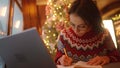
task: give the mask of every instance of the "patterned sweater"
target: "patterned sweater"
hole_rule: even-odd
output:
[[[87,61],[92,58],[96,56],[108,56],[110,58],[110,62],[115,62],[120,61],[120,57],[119,53],[115,47],[111,37],[108,31],[106,30],[98,34],[97,34],[93,31],[92,30],[88,32],[84,35],[81,37],[77,36],[73,30],[72,28],[68,28],[68,29],[63,30],[60,35],[58,41],[57,47],[57,51],[55,59],[55,61],[58,65],[57,60],[63,55],[64,55],[63,47],[64,48],[65,48],[67,52],[67,55],[72,58],[74,62],[81,61],[79,60],[83,61]]]

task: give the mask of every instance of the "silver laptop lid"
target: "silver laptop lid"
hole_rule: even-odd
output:
[[[47,49],[44,44],[37,31],[35,28],[31,28],[31,29],[26,30],[21,33],[10,36],[0,39],[0,55],[5,62],[7,67],[8,68],[56,68],[56,66],[48,51],[47,50]]]

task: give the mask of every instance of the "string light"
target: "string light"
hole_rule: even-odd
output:
[[[56,35],[57,34],[53,34],[54,38]]]
[[[61,11],[59,14],[62,15]]]
[[[52,12],[57,13],[57,11],[55,10]]]
[[[60,8],[55,8],[58,10]]]
[[[70,8],[71,4],[68,4],[68,8]]]
[[[54,5],[55,8],[57,5]]]
[[[59,6],[59,10],[60,9],[63,7]]]
[[[46,38],[49,38],[49,36],[46,36]]]
[[[48,32],[50,33],[52,31],[49,30]]]
[[[47,20],[49,17],[50,16],[46,16]]]
[[[120,20],[120,14],[116,14],[113,18],[112,16],[112,20],[115,21]]]
[[[54,14],[53,16],[53,21],[57,20],[56,19],[56,16]]]

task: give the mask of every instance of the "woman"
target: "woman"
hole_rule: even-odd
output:
[[[93,0],[78,0],[74,1],[69,11],[71,26],[70,28],[64,29],[61,33],[59,37],[58,43],[58,47],[55,59],[55,61],[57,64],[66,65],[70,65],[74,62],[81,61],[86,61],[88,64],[93,65],[104,65],[108,63],[115,62],[116,62],[120,61],[120,57],[118,52],[115,47],[113,42],[109,33],[103,26],[101,17],[99,11],[96,6],[92,1]],[[67,55],[65,55],[64,47],[66,50]]]

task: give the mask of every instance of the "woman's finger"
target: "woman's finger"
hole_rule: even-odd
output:
[[[92,65],[96,65],[100,63],[101,63],[101,57],[97,56],[95,57],[89,61],[88,60],[88,64]]]
[[[106,63],[106,61],[104,61],[99,65],[105,65]]]
[[[86,64],[93,65],[95,63],[96,63],[97,60],[95,59],[93,59],[87,62],[89,63]]]
[[[91,65],[99,65],[104,61],[98,60],[96,62]]]

